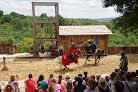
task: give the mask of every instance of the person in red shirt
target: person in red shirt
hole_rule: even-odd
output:
[[[26,87],[26,92],[35,92],[36,89],[35,86],[37,84],[36,80],[31,77],[33,77],[32,74],[29,74],[29,79],[25,81],[26,86],[27,88]]]
[[[68,54],[67,55],[71,60],[71,64],[73,62],[74,58],[74,54],[73,53],[75,46],[75,44],[73,43],[71,43]]]

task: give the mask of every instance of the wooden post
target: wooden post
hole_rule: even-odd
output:
[[[51,36],[52,41],[53,39],[53,23],[50,24]]]
[[[39,27],[40,39],[40,43],[41,41],[41,23],[39,23]]]
[[[36,50],[37,52],[36,43],[36,34],[35,21],[35,9],[33,1],[32,3],[32,9],[33,21],[33,32],[34,44],[34,56],[36,56]]]
[[[45,37],[47,41],[47,23],[45,23]]]
[[[108,35],[106,36],[107,38],[107,44],[106,49],[107,53],[106,53],[108,56],[108,46],[109,48],[108,39]]]

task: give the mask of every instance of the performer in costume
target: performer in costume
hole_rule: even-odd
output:
[[[73,49],[74,51],[75,46],[76,45],[72,42],[70,46],[69,51],[67,55],[71,60],[71,64],[73,62],[74,58]]]
[[[42,43],[41,49],[41,53],[44,53],[45,51],[44,45]]]

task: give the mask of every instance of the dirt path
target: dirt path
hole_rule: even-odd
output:
[[[65,74],[69,72],[74,80],[74,77],[78,75],[79,73],[83,74],[84,71],[88,71],[88,76],[92,75],[93,73],[94,75],[99,74],[110,73],[115,70],[114,69],[118,68],[120,61],[120,56],[116,55],[111,55],[103,57],[102,57],[100,62],[99,65],[100,66],[91,66],[92,63],[94,63],[94,58],[91,58],[91,61],[86,64],[85,66],[85,57],[79,59],[79,64],[82,68],[81,70],[78,66],[79,65],[74,64],[69,65],[70,70],[60,70],[60,66],[56,63],[54,59],[18,59],[14,58],[6,59],[6,66],[11,70],[3,72],[1,70],[0,73],[0,81],[8,81],[10,80],[10,76],[11,74],[15,74],[19,75],[19,80],[24,80],[28,79],[28,74],[31,73],[32,73],[35,79],[38,79],[39,75],[42,74],[44,75],[46,81],[49,77],[49,75],[52,71],[57,79],[59,74],[63,75],[63,78],[65,78]],[[129,71],[134,71],[138,69],[138,56],[128,56],[129,62],[129,63],[128,67]],[[2,65],[1,63],[3,60],[4,59],[0,59],[0,71],[3,67],[3,63]]]

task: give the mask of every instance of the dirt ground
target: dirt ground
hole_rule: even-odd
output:
[[[32,73],[34,78],[37,80],[40,74],[43,74],[45,78],[45,80],[48,80],[49,76],[50,73],[53,72],[55,77],[58,78],[58,75],[63,75],[63,78],[65,78],[65,74],[68,73],[70,73],[72,79],[80,73],[83,74],[84,71],[88,71],[88,76],[92,75],[101,74],[105,74],[113,72],[113,71],[119,67],[120,60],[120,56],[118,55],[110,55],[102,57],[100,61],[99,66],[92,66],[90,65],[94,63],[94,57],[91,57],[90,60],[92,61],[88,61],[86,65],[85,64],[85,57],[83,57],[79,58],[79,65],[81,66],[81,70],[76,63],[75,65],[74,63],[69,65],[69,70],[60,70],[60,68],[59,64],[56,63],[54,59],[46,59],[48,58],[42,59],[26,59],[12,58],[6,59],[6,67],[10,70],[8,71],[0,71],[0,76],[0,81],[8,81],[10,80],[10,76],[11,74],[15,74],[19,76],[19,80],[27,80],[28,78],[28,74],[31,73]],[[129,55],[127,56],[129,61],[128,68],[129,71],[134,71],[138,69],[138,55]],[[3,63],[1,63],[3,60],[4,59],[0,59],[0,70],[3,68]]]

